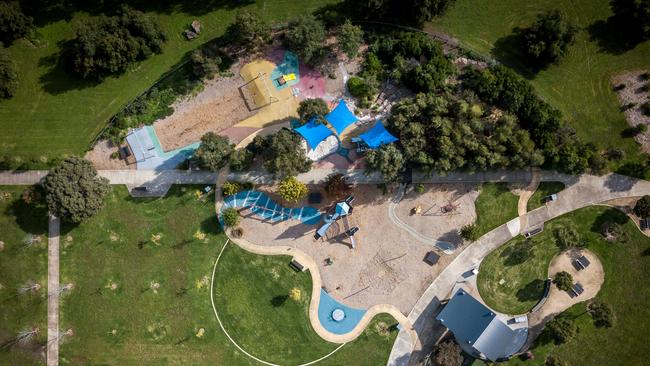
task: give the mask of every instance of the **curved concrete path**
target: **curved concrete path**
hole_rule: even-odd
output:
[[[372,319],[377,315],[381,313],[386,313],[394,317],[400,324],[402,329],[414,344],[420,344],[417,335],[407,317],[403,314],[393,305],[383,304],[374,305],[368,309],[360,321],[353,330],[345,334],[335,334],[328,331],[321,325],[318,316],[318,310],[322,285],[322,281],[317,263],[313,259],[313,258],[301,250],[287,246],[267,246],[254,244],[243,238],[233,238],[230,234],[230,228],[224,231],[230,240],[241,248],[252,253],[263,255],[282,255],[291,256],[303,265],[309,272],[312,278],[312,291],[309,309],[309,318],[313,329],[320,337],[327,341],[334,343],[346,343],[354,340],[361,334]],[[217,179],[215,192],[215,213],[219,213],[223,202],[221,191],[219,187],[223,185],[229,174],[228,168],[220,172]]]
[[[440,302],[447,298],[456,282],[462,274],[476,265],[488,254],[514,237],[508,228],[507,224],[503,224],[472,243],[450,263],[432,283],[417,302],[408,316],[409,321],[413,324],[420,340],[420,345],[410,343],[410,335],[401,331],[395,342],[388,361],[388,365],[407,365],[415,362],[427,352],[433,344],[432,329],[436,324],[435,315],[439,309]],[[535,226],[572,211],[595,204],[617,198],[636,196],[642,196],[650,193],[650,182],[616,174],[611,174],[603,176],[584,175],[579,177],[574,177],[548,172],[540,172],[541,181],[557,180],[565,183],[566,188],[558,194],[558,200],[529,212],[523,215],[527,221],[528,226]]]
[[[527,220],[525,215],[527,212],[527,204],[529,200],[538,188],[540,181],[540,173],[539,168],[531,168],[531,180],[528,186],[524,188],[519,196],[518,205],[518,213],[520,220],[520,233],[523,233],[527,228]]]

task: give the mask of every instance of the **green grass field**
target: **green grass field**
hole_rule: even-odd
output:
[[[532,2],[517,0],[507,0],[492,2],[473,0],[457,0],[445,15],[431,24],[431,28],[451,34],[472,50],[495,58],[501,62],[518,70],[526,76],[529,72],[526,63],[512,43],[513,27],[528,27],[540,12],[550,9],[558,8],[576,22],[580,29],[576,42],[570,49],[566,58],[558,64],[538,73],[531,81],[544,99],[561,110],[583,139],[602,148],[619,147],[625,150],[628,161],[638,161],[639,151],[637,144],[630,138],[622,138],[621,133],[628,125],[619,109],[618,101],[610,83],[610,77],[623,71],[649,67],[650,42],[646,42],[627,52],[607,52],[601,49],[599,42],[591,37],[588,27],[598,21],[607,19],[611,14],[607,0],[543,0]]]
[[[507,184],[503,183],[486,183],[482,185],[480,194],[475,202],[477,218],[475,223],[481,236],[495,228],[518,216],[517,207],[518,197],[510,192]]]
[[[47,222],[46,209],[40,204],[27,205],[20,198],[25,187],[9,186],[0,186],[0,241],[4,242],[4,247],[0,252],[0,322],[0,345],[13,338],[20,332],[37,326],[40,331],[35,339],[36,343],[45,344],[47,337]],[[5,350],[0,350],[0,364],[14,364],[27,365],[40,363],[36,354],[31,354],[27,348],[15,346]],[[30,282],[37,283],[42,287],[37,291],[19,294],[18,289]],[[38,237],[29,248],[25,244],[25,240],[30,235]]]
[[[20,158],[24,161],[36,158],[38,163],[63,154],[82,154],[96,135],[105,125],[110,117],[159,78],[164,73],[179,63],[188,52],[215,37],[221,35],[232,20],[238,8],[218,2],[204,13],[203,8],[194,10],[182,5],[176,6],[159,13],[149,12],[161,26],[168,36],[163,52],[135,66],[132,70],[116,78],[108,78],[99,85],[89,85],[68,75],[58,63],[60,50],[58,43],[73,37],[73,24],[83,21],[89,15],[76,12],[71,20],[60,20],[46,25],[37,29],[39,45],[35,46],[25,40],[19,40],[9,48],[18,69],[20,87],[13,99],[0,101],[0,156],[7,155]],[[255,2],[242,8],[256,11],[270,21],[285,21],[311,11],[329,2],[318,0],[269,0]],[[182,31],[195,19],[199,19],[203,24],[201,37],[191,42],[182,37]]]
[[[560,182],[541,182],[537,189],[534,193],[530,198],[527,204],[527,211],[530,211],[542,206],[543,205],[542,200],[545,197],[559,192],[565,188],[564,183]]]
[[[542,289],[529,284],[546,279],[549,261],[559,252],[552,239],[552,228],[571,221],[577,228],[582,238],[587,240],[589,249],[599,256],[605,271],[605,281],[597,297],[611,304],[617,320],[614,327],[607,329],[595,328],[590,316],[585,312],[585,304],[578,304],[568,310],[579,326],[579,332],[576,338],[565,344],[558,346],[551,344],[538,344],[532,349],[536,360],[524,362],[514,358],[509,364],[541,365],[549,353],[556,354],[571,365],[644,365],[647,355],[645,342],[650,332],[650,309],[646,305],[650,300],[650,288],[644,281],[650,268],[650,239],[644,236],[626,216],[617,210],[603,207],[588,207],[558,218],[546,224],[544,232],[534,237],[532,256],[522,263],[507,263],[509,257],[506,253],[522,243],[520,238],[514,239],[486,257],[482,263],[478,279],[480,294],[488,305],[498,310],[510,313],[521,313],[530,309],[542,295]],[[630,239],[625,243],[611,243],[604,240],[597,230],[604,220],[612,220],[623,224]],[[507,282],[499,286],[498,281],[502,278]]]
[[[63,283],[72,282],[76,288],[63,298],[61,305],[61,329],[72,328],[76,334],[61,346],[61,362],[65,364],[160,365],[214,364],[219,365],[257,365],[229,342],[217,323],[210,302],[210,281],[214,262],[227,239],[219,229],[214,212],[213,195],[201,203],[194,194],[200,187],[184,187],[174,186],[166,198],[154,200],[133,200],[124,187],[114,187],[108,198],[106,207],[95,217],[63,234],[61,268]],[[331,351],[336,346],[319,338],[313,331],[307,318],[311,281],[309,274],[290,271],[288,265],[289,258],[254,256],[229,243],[219,263],[216,280],[216,298],[222,320],[231,334],[254,355],[277,362],[315,359]],[[325,364],[385,364],[396,332],[380,336],[375,321],[358,340],[345,346]],[[301,289],[302,299],[297,303],[290,299],[275,308],[271,303],[274,297],[285,295],[294,287]],[[379,319],[390,326],[396,322],[389,316]],[[204,336],[196,337],[202,327]]]

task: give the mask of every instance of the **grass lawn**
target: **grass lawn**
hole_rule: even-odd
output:
[[[541,182],[537,189],[534,193],[530,198],[527,204],[527,211],[530,211],[542,206],[543,204],[542,199],[547,196],[557,193],[564,189],[565,187],[564,183],[560,182]]]
[[[148,12],[161,26],[168,37],[162,54],[153,56],[119,77],[110,77],[100,84],[91,85],[68,75],[58,63],[60,50],[58,43],[73,37],[73,25],[86,19],[88,15],[84,13],[75,13],[72,19],[55,21],[36,29],[40,43],[35,46],[25,40],[15,42],[10,51],[18,69],[19,79],[19,89],[12,99],[0,101],[0,155],[18,156],[24,161],[35,158],[40,162],[62,154],[82,154],[96,135],[104,126],[110,117],[136,96],[146,89],[164,73],[179,63],[187,53],[210,39],[221,35],[234,18],[236,10],[243,8],[255,11],[270,21],[284,21],[311,11],[329,2],[320,0],[266,0],[239,7],[220,1],[211,6],[194,7],[181,3],[159,12]],[[183,38],[182,31],[195,19],[202,21],[202,34],[198,39],[191,42]]]
[[[510,192],[507,184],[503,183],[486,183],[482,185],[480,194],[475,202],[477,218],[475,223],[481,236],[495,228],[518,216],[517,207],[518,201],[518,197]]]
[[[610,77],[626,70],[649,68],[650,42],[645,42],[626,52],[607,51],[601,48],[598,41],[591,37],[588,27],[598,21],[607,19],[611,14],[607,0],[541,0],[533,2],[510,0],[487,2],[476,0],[457,0],[443,17],[435,21],[430,27],[451,34],[472,50],[490,56],[528,76],[529,71],[523,58],[513,45],[511,35],[514,27],[528,27],[535,19],[536,15],[545,10],[558,8],[570,17],[580,28],[576,43],[569,49],[568,54],[558,65],[554,65],[532,77],[532,82],[541,96],[555,107],[559,108],[585,141],[594,143],[601,148],[619,147],[626,151],[627,161],[639,161],[639,148],[632,138],[621,138],[621,133],[628,125],[619,109],[617,98],[610,84]]]
[[[190,364],[253,365],[257,364],[238,351],[227,339],[219,327],[211,307],[209,288],[214,261],[226,241],[217,224],[212,195],[204,202],[198,201],[194,193],[201,187],[173,187],[165,199],[133,200],[123,186],[113,188],[105,207],[96,217],[64,234],[61,265],[62,281],[75,283],[75,289],[63,298],[61,312],[62,329],[73,328],[75,335],[61,346],[61,362],[75,364],[110,364],[185,365]],[[270,258],[251,255],[230,244],[220,261],[217,274],[217,294],[222,318],[232,335],[253,354],[278,361],[318,357],[335,347],[318,338],[311,329],[307,316],[308,290],[311,285],[308,273],[297,274],[287,269],[288,258]],[[341,364],[357,364],[356,360],[369,359],[370,364],[385,363],[391,348],[394,332],[388,337],[378,335],[372,323],[370,330],[358,340],[346,346],[332,359]],[[292,287],[302,288],[303,298],[298,304],[287,298],[283,306],[273,307],[270,302],[275,296],[287,294]],[[202,327],[204,336],[196,337]],[[394,324],[390,317],[383,322]],[[68,234],[72,238],[69,242],[64,239]]]
[[[479,290],[487,304],[503,312],[518,313],[528,311],[542,295],[541,289],[533,289],[531,283],[546,279],[549,261],[559,252],[551,238],[553,228],[571,221],[577,228],[582,238],[587,240],[589,249],[598,255],[606,272],[605,281],[597,297],[612,305],[617,320],[614,327],[607,329],[595,328],[590,316],[585,313],[585,304],[578,304],[568,310],[579,326],[579,332],[576,338],[565,344],[558,346],[551,344],[536,344],[533,351],[536,357],[534,361],[525,361],[526,365],[542,365],[548,353],[554,353],[571,365],[643,365],[647,359],[646,343],[650,330],[650,309],[647,305],[650,300],[650,287],[644,279],[650,269],[650,240],[638,231],[634,225],[624,214],[614,209],[594,206],[571,213],[547,223],[544,232],[534,237],[532,255],[521,264],[506,263],[510,256],[504,254],[521,244],[521,239],[515,239],[492,253],[483,261],[478,279]],[[596,231],[604,220],[612,220],[623,224],[630,239],[625,243],[609,243]],[[525,364],[522,360],[514,359],[509,364]],[[504,285],[497,285],[501,277],[507,281]]]
[[[0,252],[0,345],[13,338],[20,332],[37,326],[40,330],[35,343],[45,344],[47,337],[47,221],[46,210],[43,205],[37,204],[27,205],[21,199],[21,193],[26,187],[8,186],[0,186],[0,241],[4,242],[4,248]],[[0,364],[7,365],[18,364],[22,365],[41,364],[37,354],[30,354],[26,348],[13,347],[8,350],[4,349],[0,350]],[[38,283],[41,287],[37,292],[20,294],[17,289],[31,282]],[[31,235],[38,238],[29,248],[24,243],[25,239]]]

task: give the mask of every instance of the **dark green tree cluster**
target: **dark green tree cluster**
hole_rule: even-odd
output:
[[[228,28],[227,33],[233,41],[247,48],[254,49],[268,42],[271,38],[271,29],[269,24],[261,17],[256,13],[243,10],[237,13],[234,21]]]
[[[316,19],[313,15],[305,15],[291,22],[290,23],[286,33],[286,44],[289,49],[301,56],[304,62],[311,65],[317,64],[325,56],[325,44],[326,30],[324,25],[321,21]]]
[[[438,15],[441,15],[454,0],[411,0],[407,1],[391,0],[346,0],[346,3],[356,18],[385,21],[400,24],[420,25]]]
[[[435,365],[444,366],[460,366],[462,363],[464,358],[462,354],[462,350],[458,344],[451,340],[442,342],[434,347],[434,357]]]
[[[12,97],[15,93],[18,87],[18,76],[16,70],[15,64],[11,58],[9,51],[3,48],[0,42],[0,98],[8,98]]]
[[[234,145],[230,143],[228,137],[218,135],[213,132],[209,132],[202,136],[200,145],[194,154],[194,157],[202,168],[214,171],[217,171],[227,165],[230,161],[230,157],[234,150]]]
[[[404,168],[405,160],[401,151],[397,148],[395,144],[382,145],[379,149],[369,151],[366,155],[366,165],[367,171],[372,172],[377,171],[381,173],[382,177],[385,182],[397,182]]]
[[[555,274],[553,279],[553,283],[557,286],[557,288],[563,291],[570,291],[573,285],[573,278],[571,274],[565,271],[562,271]]]
[[[650,195],[646,195],[642,197],[636,202],[633,210],[635,214],[636,215],[641,218],[645,218],[650,217]]]
[[[351,59],[357,56],[359,48],[363,41],[363,31],[361,27],[353,25],[348,19],[339,28],[337,34],[337,42],[339,47],[342,52],[346,54],[349,59]]]
[[[275,134],[270,135],[265,138],[257,136],[247,148],[256,154],[260,154],[264,161],[264,167],[270,172],[280,177],[293,176],[309,171],[311,167],[312,161],[307,158],[301,144],[302,138],[285,127]]]
[[[327,103],[323,99],[319,98],[309,98],[311,99],[306,99],[300,102],[299,106],[297,111],[300,117],[300,121],[304,124],[314,118],[316,123],[324,123],[325,121],[323,117],[330,112]]]
[[[615,321],[614,313],[610,305],[606,303],[599,299],[595,299],[590,302],[588,306],[588,310],[591,316],[596,327],[604,327],[608,328],[613,326]]]
[[[388,120],[389,127],[400,140],[405,160],[412,166],[429,172],[434,171],[444,173],[460,169],[479,171],[495,168],[520,168],[539,165],[542,161],[542,156],[531,140],[527,131],[519,127],[515,117],[504,115],[497,119],[484,116],[480,105],[446,95],[418,94],[416,97],[404,100],[395,105]]]
[[[18,2],[0,1],[0,41],[6,45],[11,45],[14,40],[24,37],[33,29],[33,19],[30,17],[24,14]]]
[[[553,232],[553,236],[556,244],[561,251],[573,248],[582,247],[583,243],[577,230],[574,225],[570,224],[566,224],[557,228]]]
[[[45,179],[44,186],[46,193],[46,200],[50,213],[69,223],[79,223],[94,215],[104,207],[104,199],[110,189],[108,180],[97,176],[97,171],[89,161],[76,157],[71,157],[66,159],[58,166],[51,170]]]
[[[543,68],[552,63],[558,62],[566,52],[569,46],[574,43],[577,31],[577,27],[570,22],[559,10],[553,10],[540,14],[530,28],[527,28],[522,31],[524,52],[533,63],[539,68]]]
[[[383,35],[378,37],[370,47],[362,75],[364,78],[373,77],[377,80],[382,80],[385,76],[385,70],[391,70],[391,76],[416,92],[432,92],[444,87],[446,79],[454,73],[455,69],[448,58],[444,54],[440,43],[432,39],[423,33],[415,32],[402,32],[394,35]]]
[[[197,79],[208,78],[208,79],[212,78],[220,72],[226,70],[230,65],[232,60],[224,50],[215,43],[213,43],[199,48],[193,51],[190,57],[190,61],[192,69],[192,73]]]
[[[107,76],[122,73],[134,62],[146,59],[155,53],[161,53],[165,35],[157,24],[143,13],[124,6],[116,16],[109,16],[103,15],[77,25],[74,38],[68,42],[65,48],[66,56],[73,72],[84,79],[100,80]]]
[[[565,343],[573,338],[577,333],[577,325],[570,318],[566,316],[561,315],[556,317],[547,323],[544,329],[544,336],[548,338],[553,341],[557,345]]]
[[[614,19],[622,30],[626,32],[626,35],[635,38],[633,39],[643,40],[650,39],[650,1],[644,0],[610,0],[610,6],[614,14]]]
[[[576,135],[574,130],[563,121],[561,112],[539,98],[530,84],[510,69],[504,66],[499,65],[481,71],[474,69],[465,74],[464,85],[474,91],[483,101],[496,106],[513,114],[517,117],[521,126],[528,131],[532,140],[543,153],[544,157],[544,167],[571,174],[578,174],[587,170],[597,150],[591,145],[583,144]]]

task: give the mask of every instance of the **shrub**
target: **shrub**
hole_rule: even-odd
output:
[[[297,180],[297,177],[291,176],[283,179],[279,184],[278,192],[283,199],[290,202],[297,202],[307,195],[308,191],[307,186],[303,183]]]
[[[225,181],[222,187],[222,192],[224,196],[228,196],[233,195],[239,192],[241,188],[239,184],[237,182]]]
[[[561,272],[556,273],[553,279],[553,283],[557,286],[557,288],[563,291],[570,291],[573,285],[573,279],[572,275],[565,271],[561,271]]]
[[[315,65],[324,55],[324,47],[326,32],[324,25],[312,15],[305,15],[291,22],[286,33],[286,39],[287,47],[301,56],[306,64]]]
[[[219,73],[227,69],[230,65],[232,61],[230,57],[226,53],[226,52],[215,44],[209,44],[197,49],[191,53],[190,60],[192,71],[192,73],[196,79],[212,78]]]
[[[248,149],[244,148],[245,149],[238,149],[233,151],[230,156],[230,168],[234,171],[240,172],[249,170],[253,162],[255,156],[253,152]]]
[[[544,329],[546,336],[553,340],[556,345],[560,344],[565,343],[570,340],[576,335],[577,331],[577,327],[573,321],[569,318],[565,316],[560,315],[547,323]]]
[[[417,193],[421,194],[425,192],[425,188],[424,184],[421,183],[416,185],[415,189]]]
[[[434,360],[436,365],[443,366],[460,366],[463,361],[462,351],[459,345],[453,341],[449,340],[439,344],[434,347]]]
[[[642,218],[650,217],[650,195],[645,195],[637,201],[633,209],[634,213],[639,217]]]
[[[8,50],[2,49],[2,45],[0,43],[0,98],[9,98],[14,95],[18,88],[18,75],[16,69],[15,64],[12,60]]]
[[[350,194],[352,189],[352,185],[346,182],[345,175],[338,173],[334,173],[329,175],[325,181],[325,191],[330,195],[334,197],[339,197]]]
[[[89,161],[76,157],[71,157],[66,159],[58,166],[51,170],[45,178],[44,186],[48,208],[51,213],[64,221],[72,223],[79,223],[93,216],[103,208],[105,196],[109,193],[110,189],[108,180],[97,176],[97,171]]]
[[[620,148],[612,148],[607,151],[607,155],[608,159],[615,161],[619,161],[623,160],[625,156],[625,151]]]
[[[467,241],[472,242],[478,239],[480,234],[478,230],[478,226],[474,224],[470,224],[463,226],[460,231],[460,235],[463,239]]]
[[[527,56],[539,66],[543,67],[551,63],[557,62],[566,52],[568,46],[574,43],[576,34],[578,29],[575,25],[568,21],[567,17],[558,10],[552,10],[547,12],[540,14],[531,27],[523,30],[524,51]]]
[[[211,131],[202,136],[200,145],[194,154],[194,157],[202,168],[214,171],[217,171],[226,165],[229,161],[230,156],[234,149],[234,145],[230,144],[228,137],[217,135]]]
[[[560,250],[564,250],[577,247],[583,246],[580,240],[579,234],[574,226],[570,225],[567,225],[556,228],[553,233],[556,245],[558,246]]]
[[[165,37],[160,27],[142,12],[124,6],[117,16],[110,17],[103,15],[97,18],[92,18],[77,25],[74,38],[65,45],[65,54],[73,72],[84,79],[101,80],[107,76],[122,73],[134,62],[146,59],[155,53],[161,53]]]
[[[350,93],[353,97],[361,99],[368,98],[372,96],[374,92],[371,87],[367,84],[365,80],[361,78],[356,76],[352,76],[347,82],[347,87]]]
[[[223,220],[226,227],[233,227],[237,225],[240,221],[240,215],[237,209],[233,208],[234,207],[230,207],[223,210],[222,213]]]
[[[14,2],[2,1],[0,4],[0,41],[6,45],[11,45],[14,40],[24,37],[33,29],[33,19],[30,17],[25,15],[21,9],[19,2]]]
[[[306,99],[300,102],[297,111],[303,124],[314,118],[317,123],[324,123],[324,118],[322,117],[329,113],[329,109],[327,103],[323,99],[319,98],[309,98],[311,99]]]
[[[593,154],[589,159],[589,167],[592,174],[597,175],[602,175],[606,173],[607,171],[607,161],[602,155],[598,154]]]
[[[619,224],[615,222],[607,220],[603,223],[600,228],[600,232],[606,240],[610,242],[617,241],[625,243],[629,240],[628,232]]]
[[[598,299],[595,299],[590,302],[588,306],[588,310],[591,315],[593,319],[594,325],[597,327],[611,327],[614,325],[615,317],[612,309],[610,305]]]
[[[361,27],[353,25],[349,20],[346,20],[344,24],[340,26],[338,32],[337,39],[340,50],[346,54],[350,60],[351,59],[357,56],[359,48],[363,40],[363,32]]]

